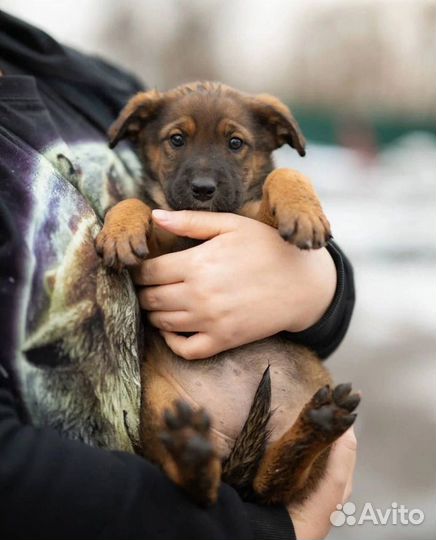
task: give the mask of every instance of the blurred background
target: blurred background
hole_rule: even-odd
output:
[[[303,160],[288,148],[277,151],[277,165],[294,167],[310,175],[321,196],[336,239],[354,263],[358,299],[351,327],[343,346],[327,361],[338,382],[351,380],[364,396],[356,429],[359,441],[359,459],[352,498],[358,518],[365,502],[385,512],[394,502],[424,511],[426,520],[418,526],[366,524],[333,528],[330,539],[431,539],[435,533],[435,325],[436,197],[435,110],[436,2],[429,0],[250,0],[122,0],[0,0],[0,8],[41,27],[59,40],[87,52],[99,54],[132,70],[150,86],[165,89],[192,79],[217,79],[247,91],[274,93],[290,105],[309,141],[307,155]]]

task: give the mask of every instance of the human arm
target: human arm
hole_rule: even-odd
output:
[[[256,221],[231,214],[215,214],[199,212],[154,212],[152,216],[158,225],[179,235],[209,240],[198,246],[184,252],[170,254],[144,262],[134,275],[137,285],[147,285],[139,290],[139,300],[154,325],[161,329],[169,346],[179,355],[191,359],[200,358],[284,331],[293,341],[302,343],[312,348],[323,358],[331,353],[340,342],[348,326],[354,302],[352,267],[334,243],[320,250],[302,251],[284,242],[273,228]],[[191,337],[180,336],[175,332],[197,332]]]

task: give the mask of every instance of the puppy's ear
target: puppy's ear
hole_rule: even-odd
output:
[[[163,95],[154,89],[150,91],[139,93],[132,97],[122,110],[115,122],[110,127],[108,132],[109,142],[109,147],[113,149],[120,140],[127,137],[134,141],[137,140],[139,132],[148,121],[159,112],[163,104]]]
[[[288,108],[277,98],[268,94],[262,94],[252,98],[250,105],[257,122],[263,127],[267,129],[272,139],[273,149],[278,148],[285,144],[287,144],[296,149],[300,156],[305,156],[305,139],[300,129],[298,124]]]

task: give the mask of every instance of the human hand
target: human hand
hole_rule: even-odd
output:
[[[297,508],[290,508],[289,513],[293,523],[297,540],[316,540],[325,539],[331,528],[330,516],[336,509],[336,504],[343,504],[351,497],[353,477],[356,461],[357,443],[353,427],[351,427],[334,443],[329,456],[326,472],[316,491]]]
[[[187,250],[169,254],[145,261],[133,274],[135,284],[144,286],[138,292],[140,306],[147,311],[151,323],[160,330],[168,346],[177,354],[186,359],[205,358],[226,350],[270,336],[284,330],[295,332],[306,329],[320,319],[332,301],[336,285],[336,268],[327,250],[302,251],[284,241],[276,230],[262,223],[239,215],[192,211],[171,212],[154,210],[152,219],[159,226],[177,235],[206,240],[203,244]],[[195,334],[187,338],[176,332],[189,332]]]

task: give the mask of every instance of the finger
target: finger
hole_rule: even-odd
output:
[[[218,352],[215,347],[213,341],[209,335],[204,333],[198,333],[189,337],[181,336],[172,332],[160,331],[167,344],[174,353],[187,360],[204,359]]]
[[[153,311],[147,315],[152,325],[166,332],[199,332],[198,324],[187,311],[174,311],[170,312],[166,311]]]
[[[343,502],[345,502],[351,497],[352,491],[354,474],[357,457],[357,442],[353,427],[342,436],[345,437],[345,444],[349,446],[354,454],[354,462],[350,468],[349,475],[346,486],[344,492],[343,498]]]
[[[351,486],[352,480],[354,473],[356,463],[357,451],[357,442],[353,427],[351,427],[337,440],[333,446],[328,460],[327,471],[328,476],[332,480],[340,498],[339,502],[343,502],[347,494],[347,487]]]
[[[343,496],[342,500],[342,504],[343,504],[349,500],[352,494],[353,488],[353,475],[351,475],[346,485]]]
[[[185,284],[182,282],[178,283],[173,283],[166,285],[142,287],[138,292],[138,298],[141,308],[150,311],[182,311],[187,309],[185,289]]]
[[[184,280],[185,274],[185,263],[190,254],[186,254],[191,250],[167,254],[151,259],[144,261],[137,267],[131,270],[132,278],[135,284],[148,286],[151,285],[161,285],[180,282]]]
[[[235,230],[239,227],[245,218],[234,214],[193,211],[177,211],[171,212],[158,209],[160,210],[153,210],[152,215],[153,221],[163,228],[180,236],[185,236],[198,239],[209,239],[223,233]]]

